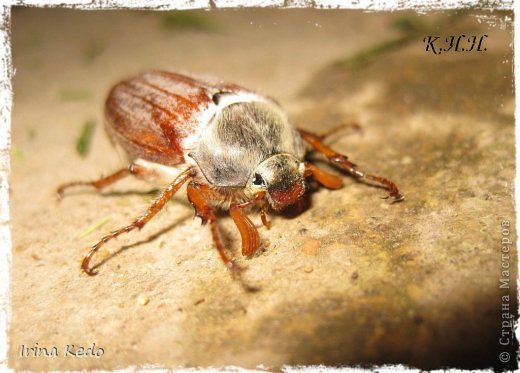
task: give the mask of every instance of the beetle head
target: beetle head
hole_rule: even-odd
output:
[[[265,191],[270,205],[273,209],[278,211],[297,202],[303,195],[306,188],[304,174],[304,163],[299,161],[296,157],[290,154],[277,154],[261,162],[251,175],[248,182],[248,186],[252,193]]]

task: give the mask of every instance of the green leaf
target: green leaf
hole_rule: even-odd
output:
[[[82,132],[76,144],[76,149],[78,153],[81,157],[85,157],[89,152],[92,139],[95,127],[95,122],[92,120],[90,120],[85,123],[83,127]]]

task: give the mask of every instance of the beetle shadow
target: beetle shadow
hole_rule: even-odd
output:
[[[152,242],[164,234],[165,234],[182,222],[189,218],[192,214],[191,212],[181,216],[175,221],[169,225],[161,229],[155,233],[142,240],[135,242],[131,244],[122,246],[116,251],[104,258],[96,264],[91,267],[92,270],[96,270],[102,266],[110,260],[115,258],[128,250],[141,245]]]
[[[66,197],[68,198],[76,195],[89,194],[95,194],[102,197],[127,197],[131,196],[148,197],[152,200],[158,197],[163,189],[159,188],[155,188],[146,191],[132,190],[112,191],[106,192],[102,192],[94,190],[82,190],[72,191],[63,196],[62,197],[58,196],[58,203]],[[171,200],[181,205],[192,208],[193,206],[185,199],[176,195],[171,198]]]
[[[152,197],[158,194],[161,190],[156,188],[151,190],[145,191],[128,190],[122,191],[113,191],[105,192],[90,188],[83,188],[85,189],[80,189],[69,191],[68,190],[66,194],[60,195],[58,191],[56,198],[59,204],[63,199],[81,195],[95,195],[105,197],[116,197],[139,196],[144,197],[148,196]]]
[[[154,197],[160,193],[162,189],[156,188],[146,191],[127,190],[103,192],[99,193],[100,196],[107,197],[118,197],[135,196]]]
[[[180,223],[192,216],[192,211],[179,217],[176,221],[144,239],[128,245],[123,246],[91,267],[91,270],[95,271],[106,263],[122,254],[128,250],[141,245],[152,242],[175,227]],[[246,292],[254,293],[261,290],[259,286],[252,284],[244,278],[243,273],[247,270],[247,266],[233,272],[230,274],[240,285]],[[228,247],[232,247],[231,243],[235,240],[230,232],[221,229],[219,230],[223,243]]]
[[[158,198],[163,189],[158,188],[154,188],[154,189],[146,191],[124,190],[126,191],[113,191],[104,193],[100,193],[100,196],[107,197],[116,197],[135,196],[148,197],[150,198],[150,202]],[[193,206],[188,202],[186,198],[184,198],[178,193],[172,197],[169,202],[173,202],[180,205],[193,209]]]
[[[247,258],[242,256],[240,243],[241,244],[240,234],[238,229],[234,230],[223,229],[222,224],[217,224],[220,238],[227,252],[236,260],[236,258]],[[230,271],[230,274],[233,279],[238,282],[245,292],[250,293],[254,293],[260,291],[261,287],[252,283],[243,275],[247,272],[248,266],[244,263],[240,263],[238,269]],[[225,218],[231,218],[228,211],[218,210],[216,212],[217,222]],[[215,247],[215,251],[217,254],[217,250]]]

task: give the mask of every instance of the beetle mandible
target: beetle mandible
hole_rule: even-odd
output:
[[[70,187],[82,185],[91,186],[99,190],[130,174],[145,179],[152,177],[170,177],[169,182],[147,211],[129,225],[108,234],[92,247],[82,260],[81,267],[86,274],[93,275],[98,272],[90,266],[91,257],[105,244],[120,235],[142,227],[155,216],[183,185],[187,183],[187,197],[204,224],[209,223],[213,240],[223,262],[231,270],[241,269],[227,254],[217,226],[216,209],[228,210],[241,235],[243,256],[252,256],[260,246],[259,232],[243,210],[251,205],[261,207],[262,224],[267,225],[267,210],[280,211],[302,200],[307,187],[306,178],[312,178],[327,188],[338,189],[342,184],[341,178],[320,169],[304,158],[308,150],[323,154],[330,163],[357,179],[386,188],[395,202],[403,199],[395,183],[385,178],[368,174],[360,170],[343,155],[324,145],[322,136],[292,126],[286,114],[274,100],[234,84],[196,79],[185,75],[162,71],[151,71],[121,82],[112,88],[105,104],[106,129],[110,137],[125,150],[131,160],[129,166],[99,180],[88,182],[79,181],[62,185],[58,190],[59,197]]]

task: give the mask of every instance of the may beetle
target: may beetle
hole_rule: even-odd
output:
[[[274,100],[234,84],[201,80],[171,72],[151,71],[121,82],[112,88],[106,102],[106,128],[111,138],[125,150],[131,160],[129,166],[101,179],[91,182],[71,182],[57,189],[60,196],[71,186],[87,185],[100,189],[130,174],[143,178],[160,176],[169,182],[146,212],[129,225],[108,234],[92,247],[82,262],[81,269],[90,276],[97,273],[90,265],[91,258],[104,244],[120,235],[142,227],[153,218],[182,186],[187,183],[187,197],[204,224],[209,222],[213,239],[222,260],[228,268],[234,270],[239,268],[226,252],[218,230],[216,209],[228,210],[241,235],[243,256],[252,256],[260,246],[259,232],[243,210],[252,205],[260,207],[263,225],[267,225],[266,213],[269,208],[279,211],[302,200],[307,187],[306,179],[313,178],[320,184],[331,189],[341,188],[341,178],[321,170],[304,158],[308,150],[322,153],[331,164],[345,171],[353,177],[386,188],[395,202],[403,199],[396,185],[388,179],[368,174],[360,170],[343,155],[336,152],[322,142],[323,137],[292,126],[286,114]]]

